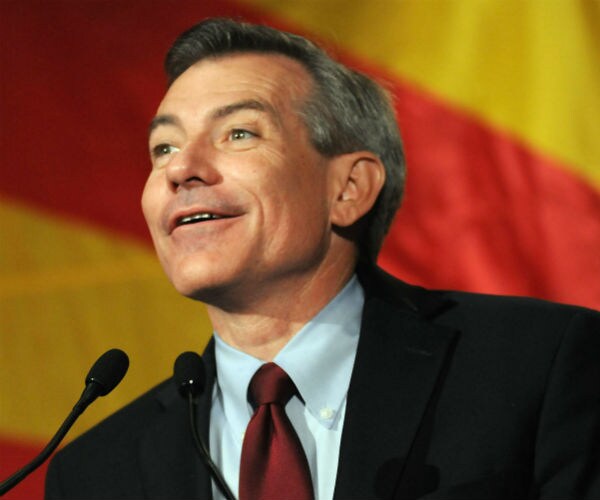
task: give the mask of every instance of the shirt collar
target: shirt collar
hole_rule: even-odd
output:
[[[273,361],[286,371],[295,383],[309,412],[323,425],[329,428],[333,425],[345,399],[357,349],[364,298],[364,291],[354,275],[346,286],[286,344]],[[234,429],[244,430],[252,414],[252,410],[247,401],[247,389],[252,376],[264,362],[228,345],[214,332],[218,390],[215,395],[222,398],[223,409],[227,419]]]

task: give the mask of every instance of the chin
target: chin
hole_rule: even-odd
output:
[[[214,279],[211,280],[208,276],[198,275],[198,273],[192,274],[188,273],[184,276],[170,275],[170,280],[176,291],[180,294],[186,297],[197,300],[203,300],[208,291],[218,286]]]
[[[178,293],[191,299],[201,301],[209,304],[219,300],[219,297],[224,297],[232,287],[232,279],[228,279],[222,268],[217,265],[209,266],[201,265],[195,264],[196,265],[182,266],[170,273],[168,273],[170,281]]]

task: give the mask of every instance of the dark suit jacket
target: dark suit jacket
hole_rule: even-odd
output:
[[[367,293],[360,339],[348,395],[335,491],[336,499],[414,498],[507,499],[514,498],[600,498],[600,314],[585,309],[520,298],[496,297],[454,292],[433,292],[401,283],[376,269],[358,274]],[[211,498],[210,480],[193,447],[185,402],[177,393],[172,381],[166,381],[83,435],[57,454],[49,466],[46,498]],[[199,403],[199,425],[206,440],[208,436],[211,391],[214,380],[214,346],[210,343],[205,354],[208,371],[208,388]]]

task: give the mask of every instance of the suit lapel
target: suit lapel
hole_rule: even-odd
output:
[[[367,295],[357,356],[349,389],[334,498],[342,499],[361,498],[392,498],[397,492],[402,473],[406,468],[413,443],[431,397],[435,390],[450,347],[455,336],[455,331],[432,324],[404,306],[397,306],[379,297],[371,296],[366,286]]]
[[[361,279],[367,294],[357,355],[349,389],[334,497],[338,499],[390,498],[402,492],[403,474],[410,465],[415,438],[432,397],[443,378],[441,374],[456,332],[433,324],[425,317],[431,316],[443,305],[434,295],[421,289],[402,284],[388,277],[371,273]],[[159,410],[155,422],[144,435],[139,446],[142,478],[147,498],[212,498],[212,488],[209,473],[194,449],[189,424],[187,404],[177,393],[174,384],[170,383],[158,395]],[[200,432],[207,443],[209,434],[210,406],[215,375],[214,344],[211,340],[204,354],[207,371],[207,387],[198,403],[197,419]]]
[[[139,447],[142,479],[147,498],[185,498],[212,499],[211,481],[207,468],[200,458],[194,446],[190,426],[187,402],[178,394],[174,383],[168,383],[157,395],[157,403],[160,408],[153,425],[148,428],[141,440]],[[206,443],[208,443],[208,435],[212,389],[214,381],[214,348],[211,341],[204,356],[207,374],[207,382],[205,390],[198,400],[197,407],[197,419],[199,431]]]

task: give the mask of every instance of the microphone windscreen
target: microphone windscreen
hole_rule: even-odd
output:
[[[189,391],[195,397],[203,392],[205,384],[205,374],[204,363],[200,355],[190,350],[179,355],[174,364],[174,379],[181,395],[187,397]]]
[[[128,356],[121,349],[111,349],[100,356],[91,368],[86,378],[86,386],[93,382],[99,386],[99,395],[104,396],[110,392],[120,383],[127,371],[129,364]]]

